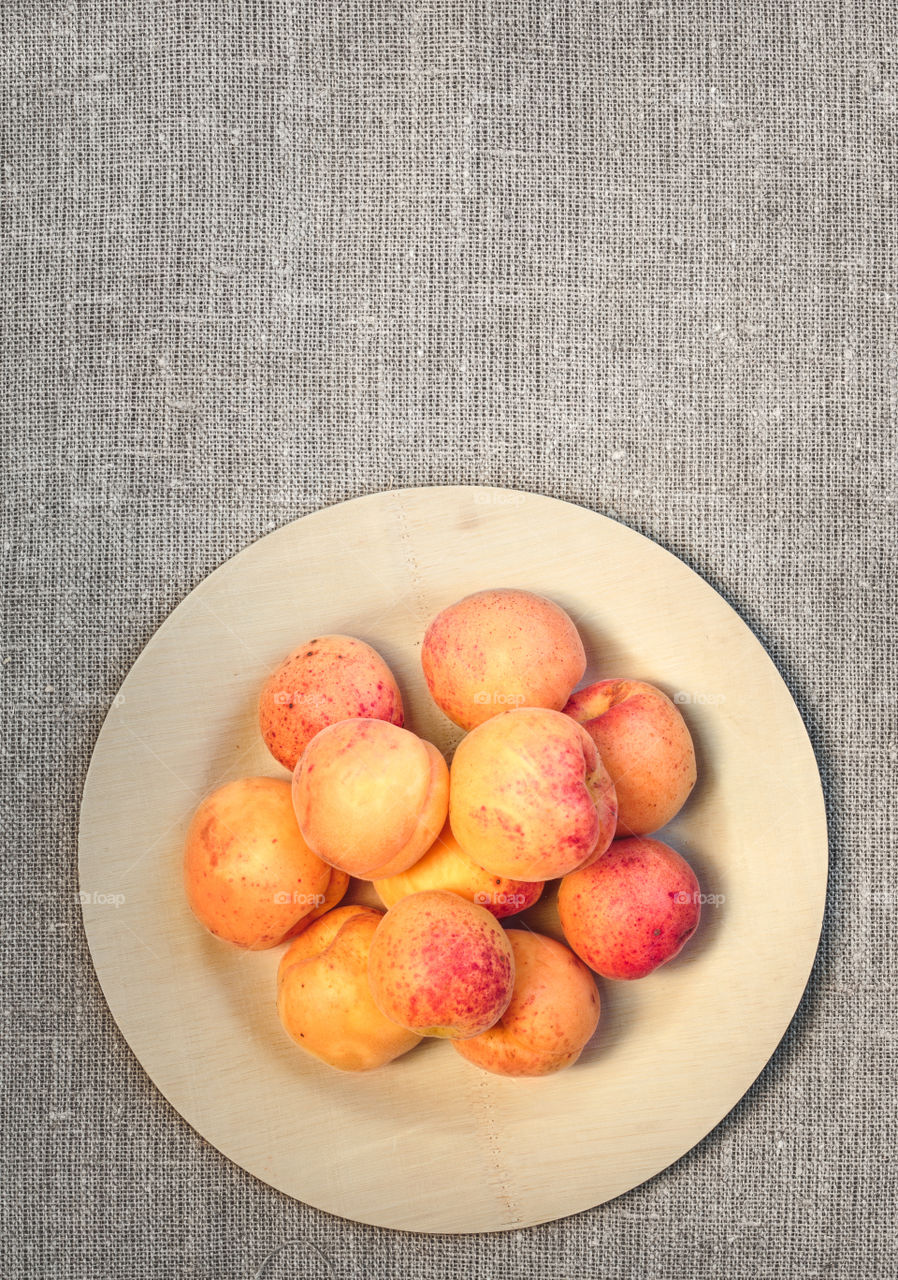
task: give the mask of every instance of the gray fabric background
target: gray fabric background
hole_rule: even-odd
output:
[[[3,0],[2,161],[3,442],[8,452],[1,547],[7,620],[2,645],[4,726],[2,1120],[5,1172],[0,1268],[4,1277],[474,1277],[511,1278],[894,1277],[898,1272],[895,1227],[896,980],[894,806],[898,346],[895,271],[898,17],[890,0],[652,0],[642,3],[530,0],[313,3],[309,0]],[[674,1167],[618,1201],[567,1221],[491,1238],[416,1238],[350,1225],[276,1195],[211,1149],[160,1099],[116,1030],[94,979],[76,905],[76,827],[81,785],[102,718],[128,668],[167,613],[208,571],[267,531],[322,505],[386,487],[447,482],[499,484],[552,494],[616,516],[683,557],[738,609],[777,660],[805,716],[824,775],[831,824],[832,882],[822,949],[801,1011],[764,1075],[719,1129]]]

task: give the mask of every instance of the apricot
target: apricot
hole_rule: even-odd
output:
[[[333,909],[344,898],[349,886],[350,878],[345,872],[329,866],[330,876],[319,904],[310,912],[299,920],[295,926],[285,935],[285,940],[295,937],[313,922]]]
[[[410,869],[395,876],[374,880],[374,887],[386,907],[392,907],[402,898],[412,893],[433,889],[446,890],[486,908],[498,919],[515,914],[532,906],[539,898],[544,886],[542,882],[526,882],[493,875],[481,868],[461,849],[447,822],[434,844]]]
[[[468,730],[509,709],[521,706],[542,707],[560,711],[585,670],[586,659],[582,641],[572,620],[558,605],[540,595],[517,589],[493,589],[472,594],[443,610],[428,626],[423,642],[421,660],[426,681],[434,701],[453,722]]]
[[[619,806],[617,835],[640,835],[657,831],[673,818],[685,802],[696,782],[696,761],[693,743],[687,726],[677,706],[660,690],[642,681],[627,679],[605,679],[573,694],[563,710],[583,726],[595,742],[616,789]]]
[[[360,906],[344,906],[331,911],[308,926],[287,949],[279,964],[277,1006],[282,1025],[294,1041],[304,1050],[332,1066],[345,1071],[364,1071],[379,1067],[414,1048],[421,1038],[386,1018],[372,1001],[367,972],[369,947],[384,913]]]
[[[590,866],[565,876],[558,890],[558,908],[564,935],[575,953],[595,971],[606,978],[635,979],[643,977],[678,954],[698,926],[701,911],[699,886],[694,872],[680,854],[662,842],[644,837],[617,839],[606,854]]]
[[[333,870],[309,848],[299,829],[293,809],[289,780],[255,777],[229,782],[208,796],[196,810],[187,834],[184,858],[184,876],[189,905],[199,920],[215,935],[238,946],[254,950],[267,949],[280,943],[301,920],[323,904]]]
[[[462,1039],[480,1034],[500,1019],[511,998],[514,979],[514,960],[511,945],[501,925],[491,913],[449,891],[423,891],[403,898],[387,912],[376,931],[369,953],[369,980],[374,1001],[385,1016],[419,1035]]]
[[[365,642],[346,635],[326,635],[301,644],[287,656],[265,682],[259,698],[259,726],[265,745],[277,761],[292,771],[309,742],[324,727],[351,717],[380,719],[401,727],[404,723],[401,693],[391,671],[381,656]]]
[[[570,718],[557,711],[538,708],[518,708],[496,716],[471,731],[459,744],[451,767],[450,816],[451,830],[464,852],[492,875],[541,882],[563,875],[605,852],[613,837],[618,813],[614,788],[591,737]]]
[[[299,827],[310,848],[324,861],[350,875],[367,879],[388,877],[408,869],[434,843],[445,821],[448,807],[448,767],[437,748],[405,729],[374,718],[348,719],[320,731],[308,745],[293,774],[293,802]]]
[[[482,1069],[504,1076],[543,1076],[573,1065],[596,1030],[600,1014],[600,998],[594,979],[586,965],[561,943],[530,931],[509,929],[506,935],[511,943],[515,962],[515,981],[511,1001],[499,1021],[479,1036],[454,1043],[456,1050],[466,1059]]]

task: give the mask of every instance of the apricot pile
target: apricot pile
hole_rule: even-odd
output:
[[[271,755],[292,777],[255,777],[230,781],[203,799],[189,826],[184,857],[185,886],[191,909],[206,929],[233,946],[261,950],[287,943],[277,974],[277,1010],[285,1032],[307,1053],[342,1071],[364,1071],[383,1066],[413,1049],[426,1037],[449,1039],[460,1056],[478,1068],[504,1076],[542,1076],[572,1066],[597,1030],[601,1005],[596,979],[639,980],[677,955],[698,926],[701,896],[695,875],[679,853],[653,836],[683,807],[697,779],[694,745],[680,710],[662,691],[640,680],[614,677],[578,689],[588,662],[573,619],[556,603],[528,591],[505,588],[478,592],[444,609],[428,626],[421,647],[422,673],[435,704],[465,733],[449,766],[438,749],[405,725],[401,688],[382,656],[363,640],[343,635],[318,636],[295,647],[263,685],[258,707],[260,733]],[[564,944],[532,930],[521,917],[554,880]],[[366,881],[386,910],[355,901]]]

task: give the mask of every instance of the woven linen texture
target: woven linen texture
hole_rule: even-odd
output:
[[[896,1274],[894,1133],[896,1028],[894,775],[896,756],[896,157],[898,18],[890,0],[565,0],[334,0],[65,0],[4,0],[0,90],[5,488],[3,686],[3,1140],[6,1172],[0,1252],[4,1277],[279,1277],[672,1280],[711,1277],[891,1277]],[[771,652],[804,714],[825,778],[832,843],[831,894],[821,951],[801,1010],[769,1067],[724,1124],[674,1167],[617,1201],[569,1220],[498,1236],[423,1238],[346,1224],[271,1191],[207,1146],[155,1091],[115,1027],[92,971],[77,904],[76,827],[81,788],[100,722],[127,670],[168,612],[213,568],[270,529],[324,505],[384,487],[447,483],[502,485],[552,494],[615,516],[680,555],[735,606]]]

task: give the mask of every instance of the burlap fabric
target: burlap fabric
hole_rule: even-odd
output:
[[[889,0],[550,1],[228,0],[3,0],[1,267],[7,507],[2,534],[6,623],[2,652],[4,751],[2,1140],[6,1151],[0,1267],[5,1277],[447,1277],[671,1280],[710,1277],[890,1277],[896,1275],[894,1120],[896,1090],[894,771],[896,756],[896,174],[898,15]],[[211,569],[268,530],[320,506],[384,487],[447,482],[496,484],[549,493],[614,515],[679,554],[731,601],[771,651],[803,711],[825,776],[832,842],[830,905],[819,960],[799,1015],[765,1074],[723,1125],[676,1166],[618,1201],[565,1222],[496,1237],[422,1238],[353,1226],[281,1197],[208,1148],[157,1094],[118,1033],[93,976],[76,902],[76,824],[81,787],[97,730],[125,672],[169,610]]]

